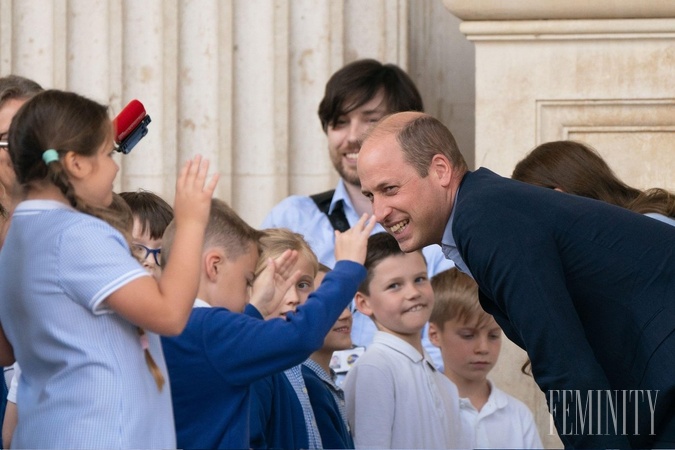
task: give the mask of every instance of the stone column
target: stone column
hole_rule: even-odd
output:
[[[113,116],[131,99],[141,99],[152,119],[147,136],[131,154],[119,158],[121,170],[115,186],[117,190],[149,189],[172,201],[177,169],[189,157],[199,152],[211,159],[213,170],[222,173],[217,195],[232,204],[246,220],[256,227],[274,204],[291,193],[307,194],[331,188],[336,181],[316,112],[326,81],[333,72],[352,59],[370,57],[406,67],[408,59],[408,0],[321,0],[142,0],[0,0],[0,75],[13,73],[33,78],[47,88],[70,89],[109,105]]]

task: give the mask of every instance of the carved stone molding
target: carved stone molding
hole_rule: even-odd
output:
[[[558,139],[568,139],[571,133],[582,128],[588,131],[595,129],[599,132],[606,132],[610,130],[651,130],[658,132],[675,128],[675,98],[663,99],[608,99],[594,100],[590,99],[568,100],[536,100],[536,107],[537,120],[536,124],[537,144]]]
[[[672,167],[675,167],[675,98],[659,99],[572,100],[540,100],[536,102],[536,124],[537,144],[555,140],[576,140],[585,142],[596,148],[620,179],[633,186],[641,188],[660,187],[675,190],[675,181],[672,176]]]
[[[675,18],[675,2],[670,1],[648,0],[639,1],[631,0],[578,0],[556,1],[528,0],[443,0],[445,7],[456,16],[467,21],[517,20],[556,19],[611,19],[634,18]]]
[[[671,39],[675,38],[675,19],[668,18],[652,19],[561,20],[530,20],[508,21],[471,21],[461,22],[460,31],[465,34],[469,40],[476,41],[504,40],[515,41],[578,40],[621,40]]]

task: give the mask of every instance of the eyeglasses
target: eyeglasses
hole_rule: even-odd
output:
[[[161,248],[153,249],[137,243],[133,243],[131,247],[132,252],[135,257],[142,261],[146,260],[150,254],[152,254],[155,262],[158,267],[161,267],[160,258]]]
[[[8,148],[8,142],[3,140],[0,140],[0,148]]]

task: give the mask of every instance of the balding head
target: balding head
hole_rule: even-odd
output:
[[[399,145],[407,163],[411,164],[422,178],[427,175],[432,158],[436,154],[444,155],[451,163],[456,171],[462,173],[468,170],[467,165],[459,150],[453,135],[440,121],[425,113],[408,111],[390,115],[382,119],[368,134],[362,144],[360,158],[382,147],[379,143],[393,135]]]
[[[413,120],[423,117],[430,117],[426,114],[421,112],[411,111],[404,112],[396,113],[385,117],[378,123],[372,129],[367,135],[363,143],[364,145],[371,138],[376,139],[390,134],[394,134],[398,135],[401,130]]]

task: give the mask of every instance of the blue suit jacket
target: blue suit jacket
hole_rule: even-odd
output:
[[[484,168],[465,175],[457,195],[452,231],[460,254],[478,283],[483,308],[494,316],[509,338],[527,351],[535,379],[545,394],[562,440],[568,447],[606,447],[649,446],[673,422],[675,398],[675,229],[660,222],[612,205],[503,178]],[[642,390],[642,394],[629,394],[626,402],[623,390]],[[656,402],[650,405],[648,395]]]

